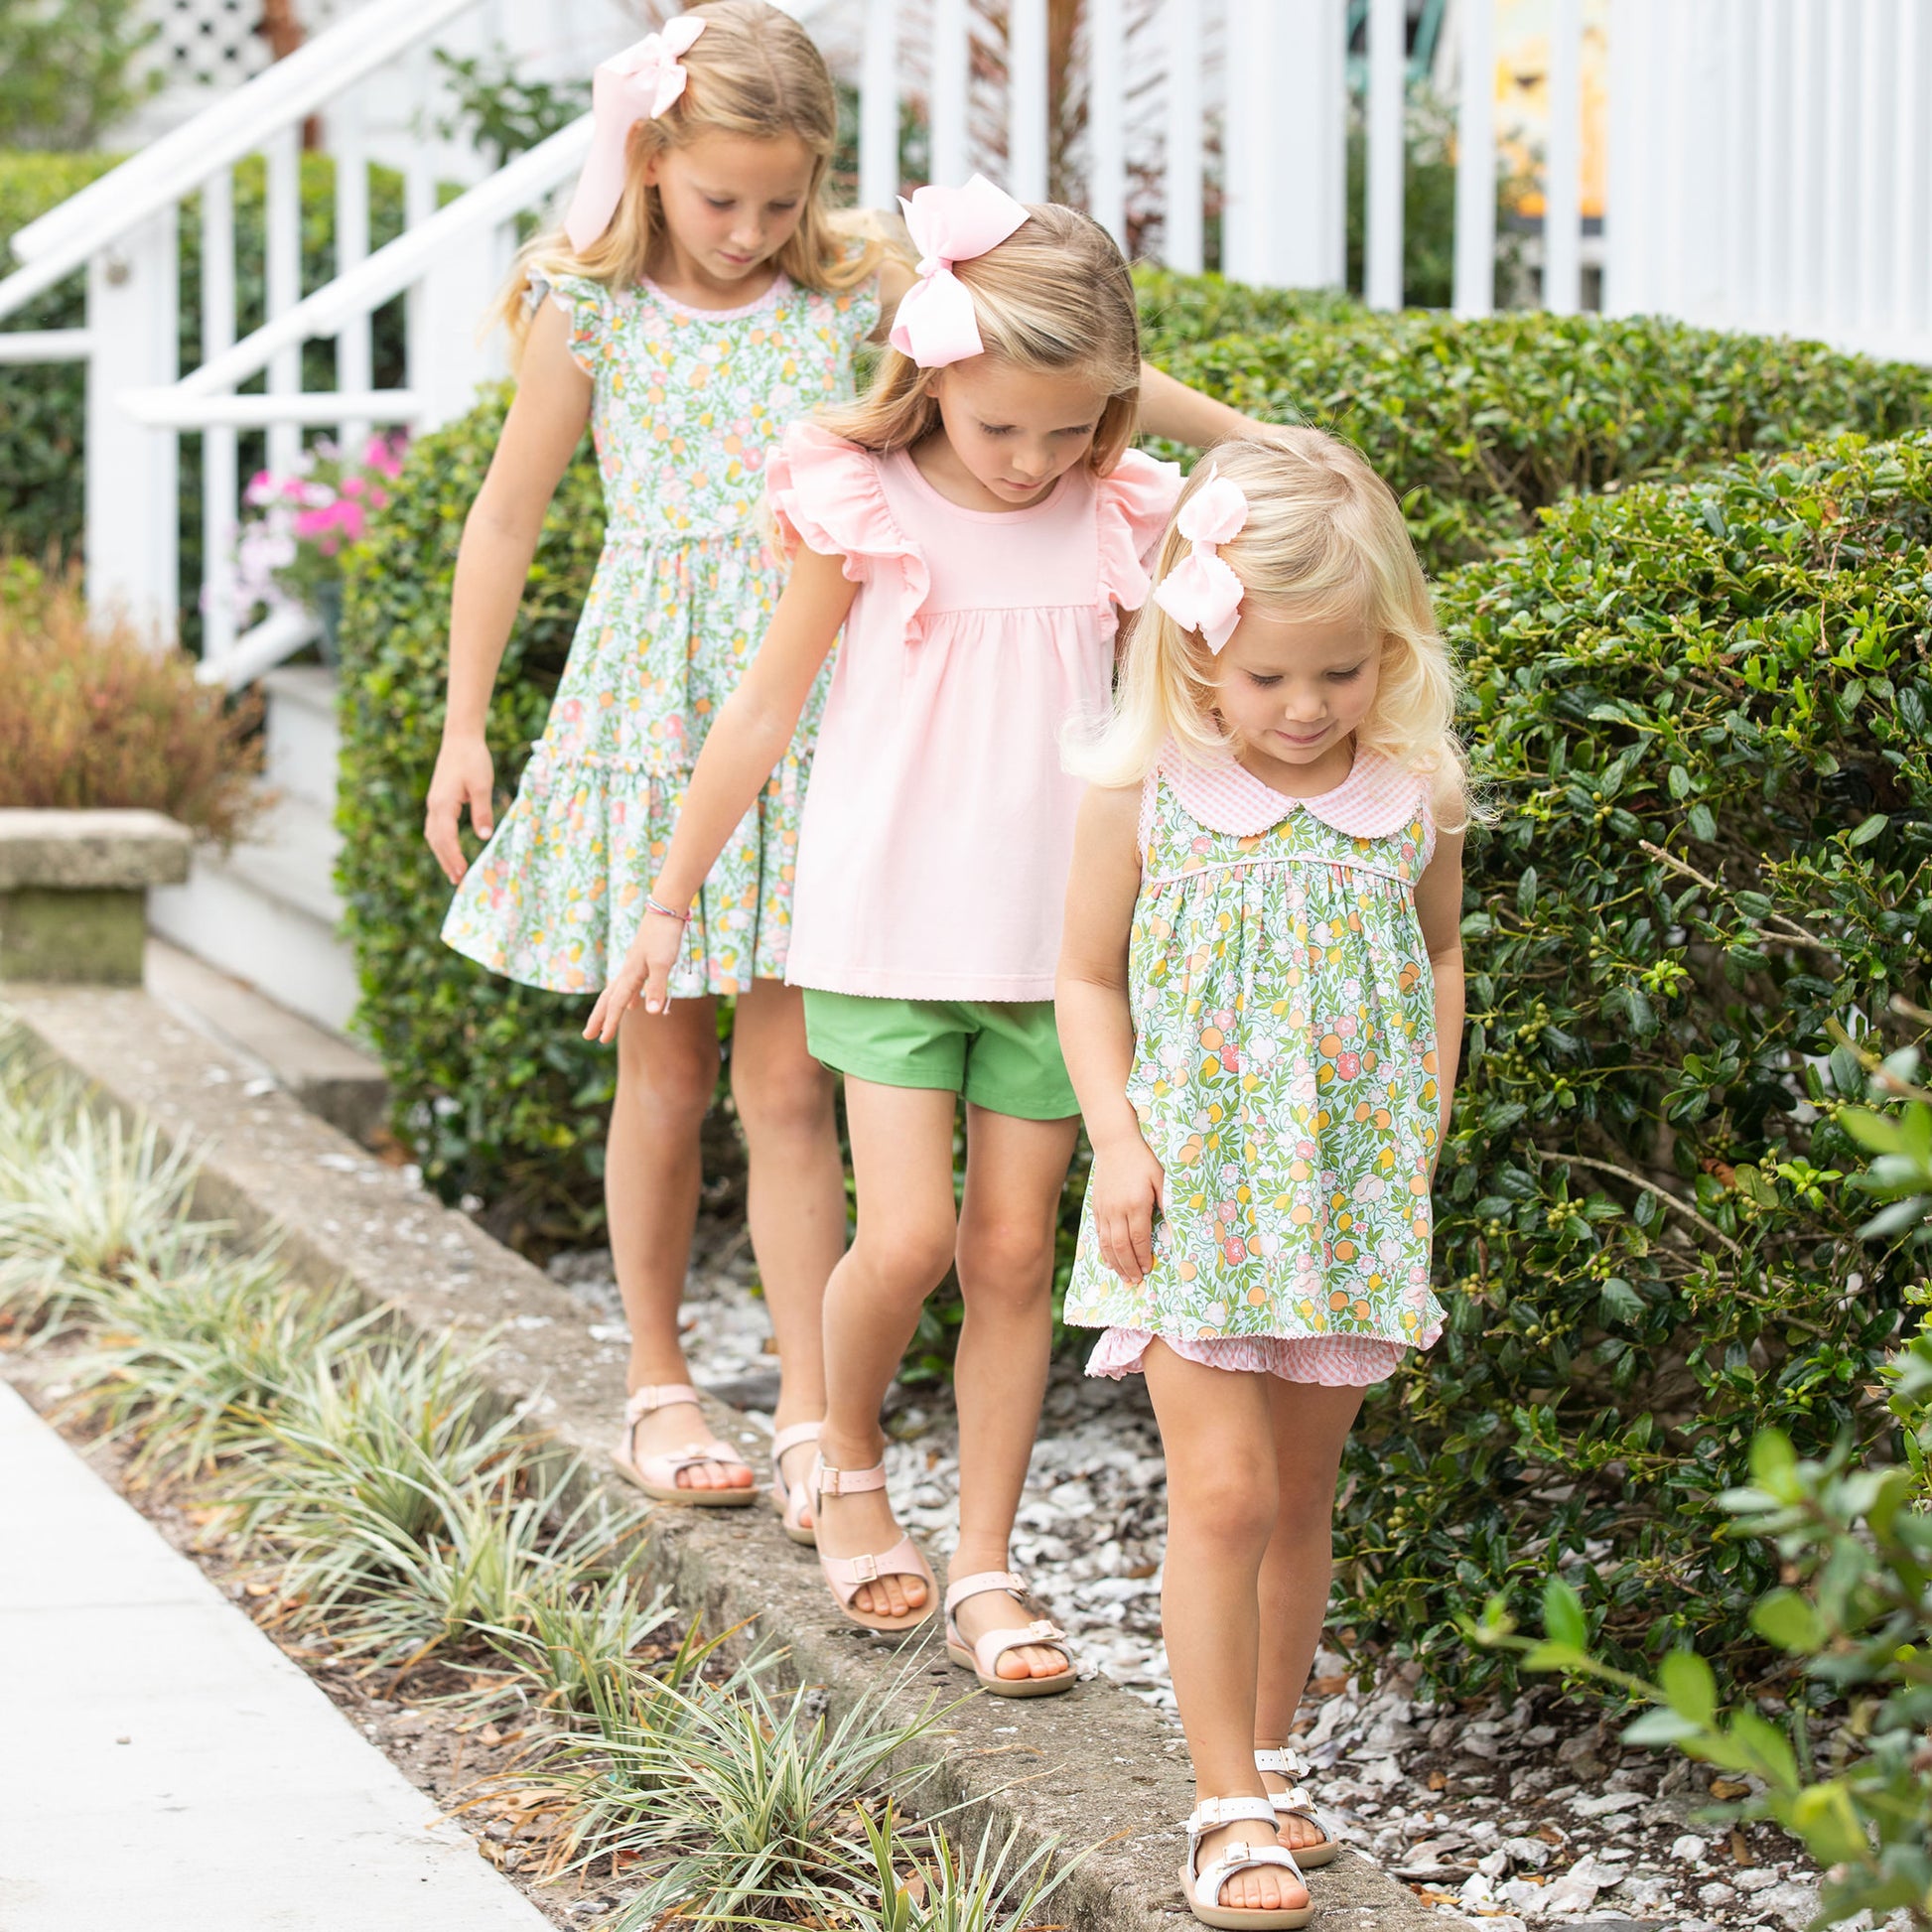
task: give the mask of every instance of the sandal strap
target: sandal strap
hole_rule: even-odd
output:
[[[803,1444],[817,1442],[822,1426],[820,1422],[813,1421],[789,1426],[776,1432],[772,1437],[770,1449],[774,1461]]]
[[[700,1406],[699,1392],[691,1385],[642,1385],[628,1395],[624,1412],[625,1423],[632,1426],[645,1416],[663,1408],[682,1405]]]
[[[1304,1775],[1305,1767],[1299,1755],[1292,1747],[1257,1748],[1254,1753],[1256,1768],[1262,1772],[1294,1779]]]
[[[1221,1888],[1229,1878],[1246,1870],[1267,1867],[1286,1869],[1300,1879],[1302,1872],[1290,1850],[1274,1842],[1251,1844],[1237,1840],[1229,1843],[1204,1869],[1194,1871],[1192,1891],[1194,1903],[1209,1910],[1218,1907]],[[1190,1870],[1194,1854],[1194,1844],[1190,1842]]]
[[[810,1480],[813,1496],[838,1495],[885,1489],[886,1473],[883,1461],[863,1470],[841,1470],[828,1465],[821,1456],[816,1459]]]
[[[864,1585],[877,1582],[885,1576],[897,1575],[925,1578],[926,1570],[908,1537],[903,1537],[886,1552],[849,1558],[830,1557],[820,1553],[820,1564],[827,1581],[845,1602]]]
[[[1205,1832],[1239,1822],[1258,1822],[1274,1827],[1276,1815],[1272,1804],[1267,1797],[1232,1796],[1204,1798],[1199,1802],[1185,1824],[1191,1844],[1197,1841]]]
[[[945,1597],[945,1611],[950,1618],[960,1603],[980,1594],[999,1592],[1009,1593],[1018,1598],[1025,1596],[1027,1587],[1022,1577],[1012,1572],[990,1572],[973,1574],[950,1581]]]
[[[995,1676],[998,1659],[1012,1649],[1035,1645],[1057,1648],[1065,1656],[1069,1670],[1072,1664],[1066,1634],[1048,1619],[1040,1618],[1024,1627],[990,1631],[970,1646],[983,1675]],[[955,1626],[951,1634],[957,1639],[959,1635]]]
[[[687,1444],[684,1449],[632,1456],[632,1464],[646,1481],[661,1487],[676,1487],[676,1475],[684,1469],[707,1462],[714,1462],[727,1467],[748,1468],[743,1458],[728,1444],[712,1441]]]

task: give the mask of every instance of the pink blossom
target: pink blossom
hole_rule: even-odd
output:
[[[1346,1051],[1338,1056],[1336,1063],[1338,1075],[1344,1079],[1353,1079],[1359,1074],[1361,1067],[1359,1054],[1352,1051]]]
[[[1218,1217],[1224,1225],[1231,1225],[1235,1218],[1237,1210],[1236,1203],[1229,1201],[1224,1201],[1217,1206],[1216,1212]]]
[[[366,485],[363,478],[358,475],[349,475],[343,479],[340,485],[341,493],[346,496],[360,496]]]

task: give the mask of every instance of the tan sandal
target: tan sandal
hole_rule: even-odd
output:
[[[758,1491],[753,1483],[731,1488],[696,1488],[677,1484],[679,1471],[707,1461],[747,1468],[744,1458],[728,1445],[711,1438],[695,1439],[679,1450],[637,1456],[634,1441],[636,1426],[645,1417],[663,1408],[701,1405],[697,1390],[687,1385],[644,1385],[631,1393],[625,1407],[623,1433],[612,1455],[620,1472],[654,1501],[697,1507],[743,1507],[758,1500]]]
[[[1199,1922],[1226,1932],[1287,1932],[1308,1925],[1316,1914],[1312,1901],[1304,1906],[1271,1909],[1226,1907],[1218,1902],[1224,1882],[1243,1871],[1265,1867],[1282,1868],[1301,1876],[1295,1855],[1273,1838],[1276,1811],[1267,1797],[1231,1797],[1202,1799],[1185,1823],[1189,1852],[1179,1874],[1181,1888],[1191,1913]],[[1203,1871],[1197,1868],[1199,1841],[1207,1832],[1244,1820],[1266,1825],[1270,1836],[1258,1843],[1231,1841]]]
[[[789,1450],[805,1444],[816,1444],[822,1427],[818,1421],[790,1426],[775,1433],[771,1445],[772,1485],[769,1492],[772,1503],[780,1515],[783,1532],[792,1542],[815,1548],[816,1530],[800,1520],[803,1511],[812,1501],[808,1482],[786,1483],[781,1460]]]
[[[938,1603],[938,1587],[928,1562],[907,1537],[903,1535],[886,1552],[850,1558],[832,1558],[819,1548],[819,1563],[826,1582],[845,1616],[859,1626],[879,1633],[897,1634],[916,1628],[933,1615]],[[898,1617],[883,1616],[853,1608],[851,1599],[862,1586],[892,1575],[918,1576],[926,1586],[925,1604]],[[815,1521],[822,1523],[824,1497],[886,1488],[884,1462],[862,1471],[839,1470],[826,1465],[821,1455],[815,1462],[811,1481]]]
[[[1331,1864],[1340,1850],[1324,1822],[1314,1813],[1312,1796],[1295,1781],[1306,1774],[1306,1768],[1298,1754],[1290,1748],[1258,1749],[1254,1753],[1257,1770],[1290,1780],[1289,1791],[1269,1794],[1278,1820],[1296,1816],[1322,1831],[1322,1838],[1312,1845],[1289,1847],[1301,1870]]]
[[[1010,1573],[979,1573],[953,1581],[946,1591],[946,1646],[949,1659],[957,1666],[973,1671],[981,1688],[990,1694],[1017,1699],[1058,1694],[1072,1689],[1077,1680],[1064,1633],[1048,1619],[1036,1619],[1024,1627],[990,1631],[969,1646],[957,1628],[955,1614],[958,1605],[976,1595],[999,1592],[1023,1599],[1027,1592],[1023,1578]],[[997,1671],[998,1659],[1008,1651],[1033,1644],[1057,1648],[1067,1659],[1066,1669],[1047,1677],[1002,1678]]]

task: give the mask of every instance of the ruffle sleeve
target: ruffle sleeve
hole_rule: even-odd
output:
[[[808,420],[791,423],[765,462],[766,501],[788,552],[801,545],[822,555],[840,557],[845,577],[873,594],[892,599],[908,641],[916,634],[919,615],[930,589],[930,573],[920,548],[900,530],[883,489],[877,456]]]
[[[610,339],[613,293],[607,285],[592,278],[572,275],[549,276],[539,269],[531,268],[525,302],[530,314],[548,297],[566,316],[570,327],[569,351],[574,362],[595,378],[605,345]]]
[[[1154,553],[1172,515],[1182,484],[1178,464],[1159,462],[1140,451],[1128,450],[1110,474],[1098,482],[1096,495],[1100,601],[1111,609],[1138,610],[1151,591],[1150,569]]]

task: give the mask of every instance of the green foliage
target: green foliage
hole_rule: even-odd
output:
[[[447,140],[469,134],[498,165],[536,146],[587,111],[592,97],[589,79],[559,84],[520,76],[507,51],[499,45],[488,57],[460,57],[440,48],[433,55],[456,101],[457,113],[439,122],[437,132]]]
[[[159,68],[141,69],[139,57],[159,32],[138,0],[10,0],[0,11],[0,149],[77,150],[91,147],[139,104],[160,90],[164,77]]]
[[[1907,1463],[1855,1462],[1848,1436],[1819,1458],[1800,1458],[1786,1434],[1766,1428],[1751,1441],[1749,1481],[1718,1498],[1739,1535],[1756,1538],[1776,1559],[1782,1581],[1752,1604],[1749,1624],[1798,1682],[1786,1729],[1749,1705],[1721,1711],[1717,1672],[1693,1648],[1663,1655],[1652,1682],[1606,1664],[1591,1653],[1589,1620],[1579,1592],[1559,1575],[1544,1584],[1544,1640],[1519,1639],[1503,1599],[1493,1596],[1468,1634],[1482,1647],[1520,1654],[1525,1670],[1562,1672],[1587,1686],[1608,1687],[1653,1707],[1624,1729],[1624,1741],[1674,1749],[1745,1780],[1751,1796],[1719,1815],[1773,1819],[1801,1842],[1827,1873],[1817,1925],[1903,1911],[1916,1927],[1932,1926],[1932,1756],[1923,1741],[1932,1725],[1932,1492],[1926,1451],[1932,1448],[1932,1325],[1925,1323],[1879,1369]],[[1877,1157],[1852,1183],[1894,1204],[1864,1230],[1868,1237],[1932,1233],[1932,1095],[1912,1085],[1919,1054],[1905,1047],[1881,1063],[1860,1056],[1880,1096],[1905,1096],[1903,1110],[1845,1109],[1839,1124]],[[1823,1766],[1815,1761],[1812,1710],[1841,1710]]]
[[[597,1212],[605,1123],[614,1082],[613,1056],[578,1037],[586,1002],[514,984],[456,955],[438,937],[450,891],[421,837],[425,803],[443,722],[449,600],[462,525],[483,478],[508,401],[499,390],[470,415],[413,445],[388,506],[350,557],[343,622],[342,884],[363,986],[362,1024],[391,1073],[398,1121],[432,1183],[451,1195],[471,1190],[560,1239],[578,1237]],[[501,796],[506,800],[542,728],[603,539],[602,489],[586,444],[553,500],[494,693],[487,730]]]
[[[85,364],[0,366],[0,551],[67,561],[79,555],[84,525]],[[119,157],[100,155],[0,155],[0,250],[17,230],[117,164]],[[236,333],[246,335],[265,321],[265,163],[252,156],[234,168]],[[305,154],[301,162],[302,290],[313,291],[334,274],[334,162],[329,156]],[[181,534],[186,628],[197,635],[202,539],[199,438],[183,439]],[[200,359],[200,197],[190,197],[181,215],[181,367],[191,369]],[[8,321],[14,329],[79,328],[85,320],[84,277],[78,274]],[[401,384],[403,367],[403,306],[399,299],[378,310],[374,319],[374,382],[379,388]],[[370,243],[378,247],[402,232],[402,178],[391,170],[370,172]],[[312,342],[304,349],[304,387],[333,386],[334,344]],[[240,438],[243,477],[263,462],[264,438],[256,431]]]
[[[1264,419],[1313,421],[1356,442],[1397,493],[1425,563],[1435,574],[1493,553],[1536,528],[1536,512],[1576,493],[1605,491],[1644,478],[1681,474],[1750,452],[1790,448],[1849,430],[1885,438],[1932,421],[1932,370],[1838,353],[1816,344],[1719,333],[1661,321],[1512,314],[1474,322],[1413,311],[1288,324],[1271,335],[1232,335],[1153,355],[1177,378]]]
[[[1229,337],[1269,336],[1294,327],[1357,318],[1365,314],[1358,304],[1336,291],[1267,289],[1229,280],[1217,274],[1190,276],[1144,264],[1133,271],[1141,323],[1143,354],[1157,364],[1193,346]]]
[[[1470,844],[1463,927],[1470,1018],[1464,1071],[1438,1184],[1437,1263],[1449,1323],[1440,1345],[1371,1403],[1344,1514],[1344,1611],[1363,1631],[1396,1638],[1452,1680],[1465,1671],[1446,1637],[1459,1595],[1514,1592],[1571,1560],[1599,1651],[1622,1669],[1692,1640],[1718,1651],[1752,1646],[1748,1607],[1776,1578],[1767,1546],[1727,1533],[1718,1498],[1740,1477],[1753,1432],[1779,1428],[1805,1458],[1871,1443],[1889,1424],[1864,1393],[1895,1336],[1917,1250],[1844,1205],[1839,1184],[1858,1149],[1840,1115],[1874,1089],[1854,1045],[1926,1024],[1886,996],[1921,998],[1932,941],[1932,631],[1926,617],[1932,514],[1932,440],[1920,438],[1752,460],[1690,485],[1650,485],[1561,504],[1519,553],[1452,577],[1438,608],[1470,679],[1467,732],[1486,761],[1500,821]]]

